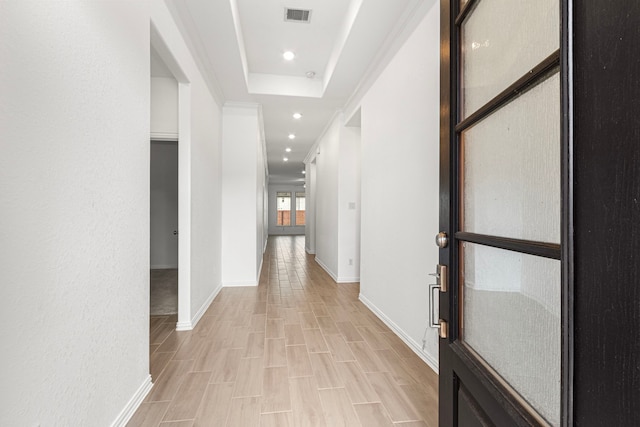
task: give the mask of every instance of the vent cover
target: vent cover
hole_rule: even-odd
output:
[[[310,23],[311,10],[293,9],[289,8],[285,8],[285,21],[290,22]]]

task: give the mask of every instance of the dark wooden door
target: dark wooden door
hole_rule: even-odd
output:
[[[562,1],[554,0],[524,1],[502,0],[442,0],[441,147],[440,229],[447,235],[446,245],[440,249],[440,264],[448,270],[446,292],[441,292],[440,387],[440,426],[525,425],[561,425],[566,422],[568,372],[567,305],[567,274],[568,184],[566,118],[566,76]]]

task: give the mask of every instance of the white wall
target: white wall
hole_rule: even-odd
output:
[[[221,263],[221,208],[222,204],[221,169],[221,143],[222,113],[221,102],[210,90],[169,12],[163,0],[152,0],[152,41],[157,52],[178,81],[179,183],[179,284],[179,329],[191,329],[198,321],[221,287],[222,268]],[[182,285],[189,282],[188,288]]]
[[[178,268],[178,236],[172,233],[178,229],[178,146],[177,142],[157,142],[151,142],[150,223],[150,265],[152,269]],[[153,102],[153,91],[151,97]]]
[[[316,254],[316,207],[316,163],[314,161],[305,163],[306,198],[306,209],[305,244],[306,251],[310,254]]]
[[[151,139],[162,140],[178,140],[178,83],[174,78],[168,77],[151,77],[151,102],[150,119]]]
[[[360,132],[358,128],[344,127],[343,113],[337,113],[312,151],[312,155],[308,162],[315,160],[315,175],[312,166],[310,208],[315,216],[315,246],[316,260],[337,282],[355,282],[359,281],[360,261],[360,208]]]
[[[264,229],[263,194],[262,190],[266,164],[262,148],[262,118],[259,105],[255,104],[230,103],[225,105],[223,112],[223,198],[222,221],[222,278],[223,286],[242,286],[257,285],[262,257]]]
[[[269,222],[268,229],[270,235],[305,235],[305,225],[279,226],[277,224],[276,192],[291,192],[291,204],[292,208],[291,215],[291,222],[294,223],[295,213],[295,193],[300,192],[305,193],[305,188],[301,185],[295,186],[291,185],[291,186],[276,184],[268,185],[269,214]]]
[[[360,206],[361,202],[360,198],[361,174],[360,166],[361,146],[361,129],[357,127],[345,127],[341,128],[339,175],[338,214],[339,218],[338,241],[338,269],[340,282],[356,282],[360,280],[360,223],[361,217]]]
[[[316,155],[316,187],[315,204],[316,226],[316,261],[336,280],[338,276],[338,195],[339,189],[338,185],[339,167],[339,140],[341,121],[341,115],[338,115],[332,122],[323,136],[319,141],[318,148],[319,154]]]
[[[0,374],[0,426],[99,425],[104,427],[114,422],[132,397],[142,397],[150,384],[148,359],[149,273],[149,2],[5,1],[0,2],[0,141],[2,154],[0,158],[0,255],[2,275],[0,290],[0,336],[2,359]]]
[[[435,329],[429,329],[425,348],[422,352],[422,339],[428,320],[428,284],[434,281],[427,274],[433,273],[438,262],[438,251],[432,240],[438,231],[439,87],[439,8],[437,4],[428,11],[426,16],[369,90],[361,101],[362,159],[361,299],[372,308],[433,367],[437,367],[438,353],[438,342]]]
[[[260,113],[258,118],[259,122],[258,124],[260,133],[256,145],[256,161],[255,165],[256,171],[256,203],[255,207],[256,211],[256,272],[256,279],[258,282],[263,263],[263,256],[266,246],[268,235],[268,187],[267,183],[268,179],[266,149],[264,135],[262,129],[262,117]]]

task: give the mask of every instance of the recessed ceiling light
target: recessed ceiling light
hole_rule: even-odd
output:
[[[310,79],[313,79],[315,77],[316,73],[313,71],[309,71],[305,73],[306,77]]]
[[[289,159],[286,157],[284,157],[283,160],[285,162],[287,162]]]
[[[286,51],[285,53],[284,51],[283,57],[285,60],[290,61],[294,59],[295,58],[295,54],[291,51]]]
[[[302,174],[306,174],[306,170],[304,170],[303,169]]]
[[[288,138],[292,140],[296,138],[295,134],[290,134],[289,133]]]
[[[287,152],[291,152],[292,150],[292,149],[288,147],[284,150]]]
[[[302,116],[302,114],[300,113],[294,113],[293,116],[294,119],[300,119]]]

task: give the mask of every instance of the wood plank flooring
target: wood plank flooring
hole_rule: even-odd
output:
[[[304,236],[270,236],[258,287],[223,288],[193,331],[175,332],[176,316],[152,316],[150,323],[150,366],[154,387],[128,424],[133,427],[185,426],[228,426],[233,427],[280,426],[437,426],[437,375],[370,311],[358,300],[359,284],[336,284],[304,251]]]

